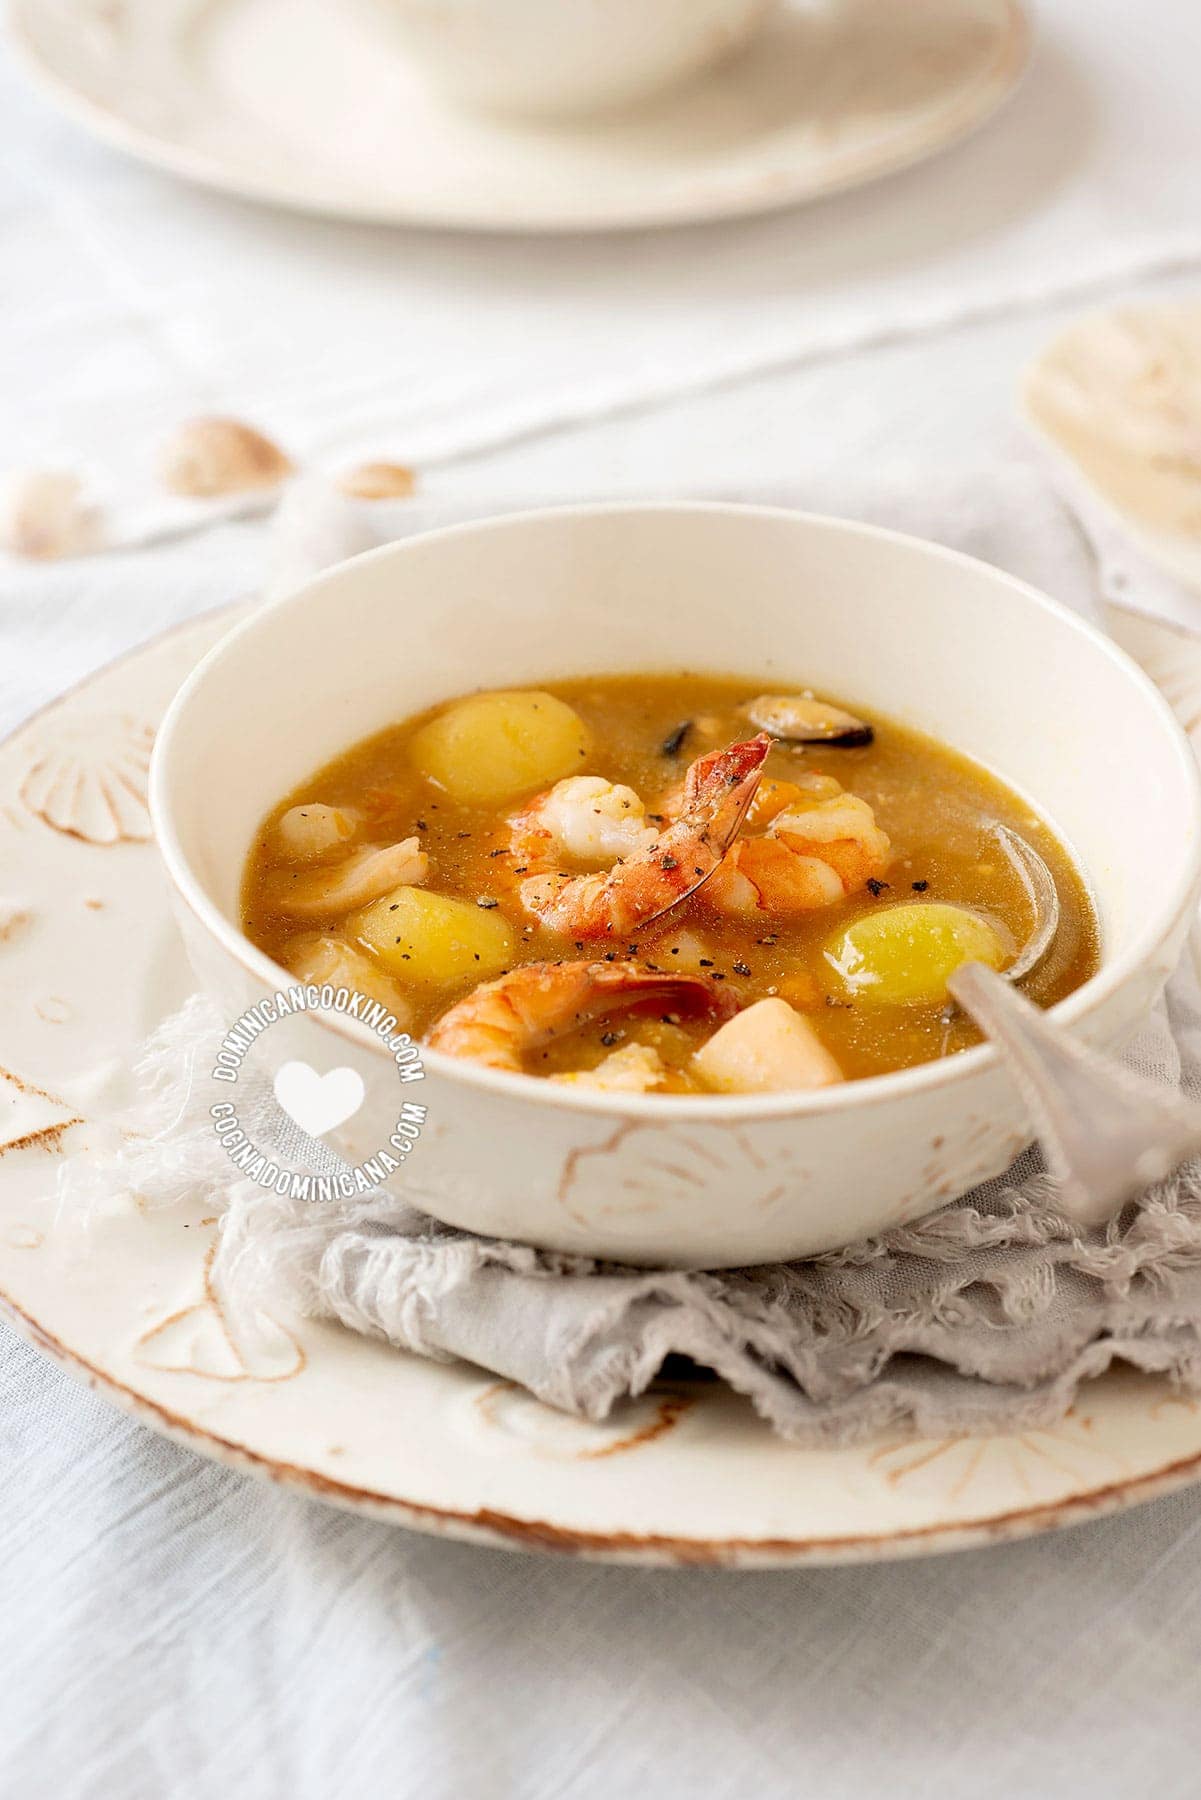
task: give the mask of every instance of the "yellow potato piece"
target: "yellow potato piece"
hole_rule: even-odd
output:
[[[472,978],[484,981],[513,965],[516,945],[513,931],[497,910],[485,910],[472,903],[409,886],[399,886],[353,916],[347,924],[348,935],[373,952],[389,973],[407,982],[428,985],[448,985]]]
[[[539,691],[476,694],[453,704],[416,733],[409,748],[418,771],[460,803],[492,804],[507,801],[581,771],[589,747],[585,725],[572,708],[550,694]]]
[[[948,978],[964,963],[973,959],[999,969],[1010,959],[998,931],[983,917],[960,907],[934,902],[901,904],[868,913],[843,931],[824,952],[846,991],[857,1000],[880,1004],[934,1004],[946,999]]]
[[[843,1078],[839,1064],[821,1042],[812,1026],[780,998],[767,998],[754,1003],[723,1025],[692,1059],[691,1069],[709,1088],[721,1093],[760,1093],[814,1089],[840,1082]]]

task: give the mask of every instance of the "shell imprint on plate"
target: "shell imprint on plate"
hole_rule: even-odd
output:
[[[29,811],[59,832],[99,845],[149,840],[152,834],[148,805],[148,774],[154,734],[152,728],[122,715],[85,719],[61,731],[52,745],[37,753],[22,782],[18,795]]]

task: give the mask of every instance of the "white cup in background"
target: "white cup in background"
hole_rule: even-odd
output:
[[[390,33],[396,45],[449,97],[469,105],[518,114],[567,117],[637,103],[712,67],[746,43],[779,0],[359,0]]]

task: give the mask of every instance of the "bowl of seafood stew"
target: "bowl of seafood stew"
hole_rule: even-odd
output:
[[[1153,685],[1103,635],[1024,583],[954,552],[878,529],[764,508],[660,505],[561,509],[454,527],[356,558],[260,611],[215,648],[177,695],[155,746],[151,809],[197,977],[229,1017],[296,982],[341,986],[377,1001],[421,1042],[427,1122],[400,1179],[413,1202],[448,1224],[548,1247],[644,1263],[729,1267],[829,1250],[929,1212],[1005,1166],[1031,1135],[1020,1098],[996,1055],[946,1002],[945,976],[968,956],[1005,969],[1032,928],[1031,899],[998,825],[1022,835],[1051,868],[1060,899],[1061,929],[1024,989],[1084,1041],[1114,1048],[1139,1025],[1179,954],[1201,887],[1199,780],[1188,744]],[[274,1027],[279,1056],[359,1071],[366,1101],[329,1139],[353,1164],[389,1138],[398,1101],[393,1056],[360,1020],[300,1013]]]

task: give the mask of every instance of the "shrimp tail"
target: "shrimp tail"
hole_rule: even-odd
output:
[[[698,758],[688,769],[685,784],[683,809],[679,823],[698,821],[707,811],[710,821],[707,829],[715,837],[725,837],[727,847],[733,841],[754,799],[761,776],[762,767],[772,747],[772,740],[765,732],[755,737]]]
[[[756,793],[772,739],[764,734],[702,757],[688,769],[682,814],[646,845],[605,874],[575,877],[541,872],[524,881],[520,891],[524,905],[550,927],[582,939],[631,934],[659,918],[697,891],[718,867],[738,833]]]

